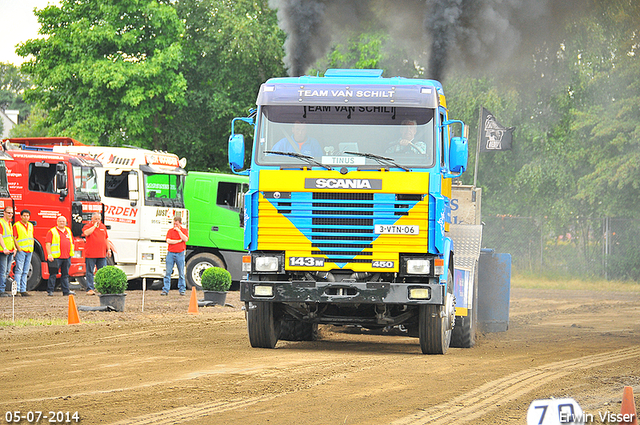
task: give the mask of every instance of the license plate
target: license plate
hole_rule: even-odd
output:
[[[375,225],[374,234],[391,234],[414,235],[419,235],[419,226],[415,225]]]

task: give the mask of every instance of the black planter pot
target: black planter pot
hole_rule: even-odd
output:
[[[203,291],[204,295],[204,301],[209,301],[216,305],[220,305],[224,306],[226,301],[227,292],[219,291],[215,291],[205,290]]]
[[[99,294],[100,304],[102,306],[111,306],[115,311],[122,312],[124,311],[125,301],[126,294]]]

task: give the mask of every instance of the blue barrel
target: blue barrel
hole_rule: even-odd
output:
[[[509,317],[510,289],[511,267],[511,255],[504,253],[495,253],[493,249],[482,249],[479,257],[478,274],[478,306],[477,319],[479,329],[483,332],[503,332],[508,329]]]

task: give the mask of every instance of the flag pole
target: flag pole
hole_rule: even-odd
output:
[[[475,189],[476,187],[479,162],[480,144],[481,140],[482,118],[482,105],[479,108],[479,121],[477,131],[476,155],[475,160],[473,187]]]

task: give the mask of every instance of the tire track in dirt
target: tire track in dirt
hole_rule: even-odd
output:
[[[581,357],[549,364],[516,372],[502,378],[489,382],[474,390],[457,397],[448,402],[433,406],[422,412],[405,417],[393,422],[394,425],[407,425],[465,423],[475,420],[507,403],[516,399],[550,382],[561,378],[581,369],[589,369],[616,362],[637,358],[640,354],[640,347]],[[287,391],[255,397],[202,403],[196,405],[166,410],[117,422],[112,425],[143,425],[150,424],[167,425],[190,421],[198,418],[246,407],[292,394],[302,389]],[[304,389],[324,384],[333,379],[344,377],[344,373],[323,378],[308,385]],[[372,368],[380,365],[372,364],[364,367],[359,367],[358,371]]]
[[[237,409],[242,409],[255,404],[265,402],[325,384],[337,379],[342,379],[352,374],[378,367],[387,367],[391,364],[399,364],[400,360],[388,362],[387,360],[383,366],[376,357],[366,360],[365,365],[359,364],[355,367],[353,361],[329,362],[324,361],[301,364],[288,367],[284,370],[271,368],[255,371],[259,377],[268,377],[290,375],[292,370],[296,374],[305,374],[311,371],[317,371],[320,365],[324,371],[331,367],[335,372],[295,389],[259,396],[221,401],[213,401],[151,413],[113,423],[111,425],[167,425],[190,421],[203,417]],[[201,376],[199,373],[191,376]],[[248,372],[244,368],[243,373]]]
[[[545,365],[516,372],[502,378],[487,383],[448,402],[430,407],[421,412],[399,419],[391,424],[396,425],[420,425],[424,424],[437,425],[467,423],[477,419],[507,403],[515,400],[519,397],[537,389],[550,382],[561,378],[582,369],[590,369],[613,363],[636,358],[640,355],[640,347],[636,347],[555,362]]]

